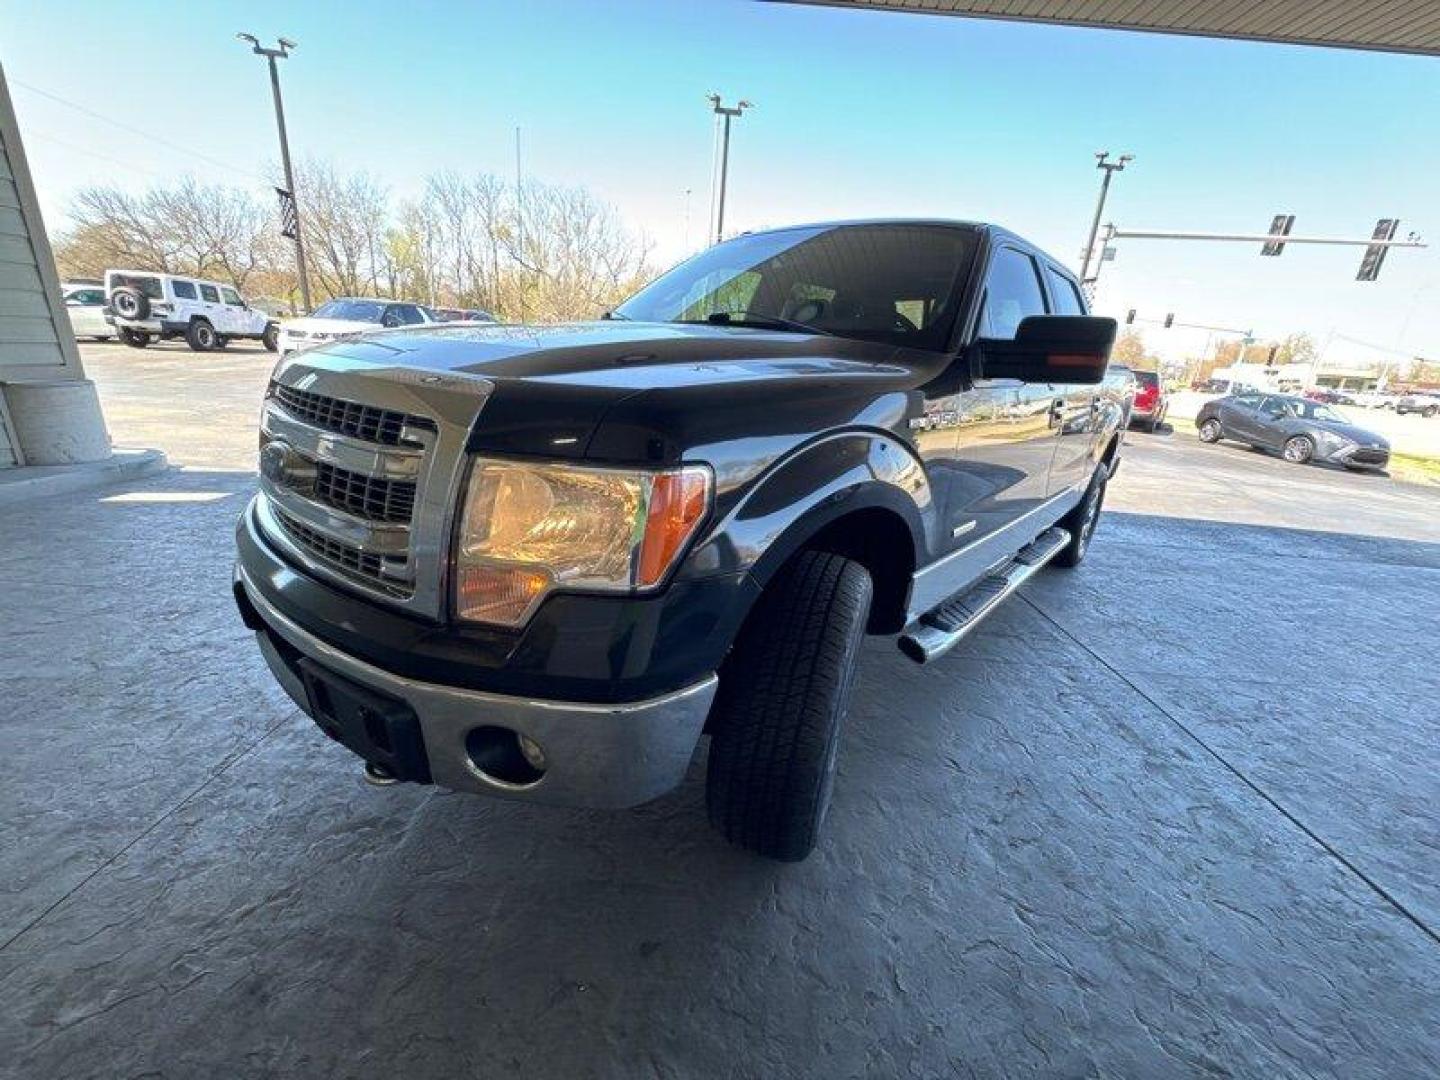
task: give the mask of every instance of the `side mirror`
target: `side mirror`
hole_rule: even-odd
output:
[[[1097,384],[1103,380],[1117,332],[1117,322],[1113,319],[1100,317],[1046,315],[1025,317],[1022,321],[1013,340],[980,338],[972,346],[978,353],[980,374],[986,378],[1006,378],[1028,383]]]

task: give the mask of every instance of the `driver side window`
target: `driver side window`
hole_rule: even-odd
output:
[[[1260,407],[1260,411],[1262,415],[1270,419],[1282,419],[1289,413],[1288,405],[1280,398],[1266,397]]]
[[[992,260],[986,279],[986,296],[980,322],[980,337],[1008,340],[1014,339],[1021,321],[1028,316],[1046,314],[1045,302],[1037,267],[1030,256],[1014,248],[1005,247],[998,250]]]

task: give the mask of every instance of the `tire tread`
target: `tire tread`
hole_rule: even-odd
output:
[[[812,848],[824,810],[826,750],[842,722],[872,596],[871,578],[860,563],[832,552],[806,551],[784,570],[759,602],[722,674],[708,768],[707,803],[712,823],[731,841],[769,857],[790,861],[804,858]]]

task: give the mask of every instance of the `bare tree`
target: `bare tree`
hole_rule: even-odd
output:
[[[317,293],[323,297],[380,293],[449,306],[482,306],[505,318],[551,320],[591,317],[612,306],[650,276],[650,243],[627,228],[613,209],[583,189],[530,181],[519,191],[493,175],[440,172],[428,178],[418,199],[394,205],[382,183],[366,173],[342,174],[323,162],[302,165],[298,182],[307,253]],[[86,188],[77,194],[71,214],[74,227],[56,240],[57,260],[66,275],[97,275],[110,267],[149,269],[229,280],[239,287],[293,298],[297,284],[290,246],[280,235],[275,205],[241,189],[205,185],[188,179],[135,196],[113,187]]]

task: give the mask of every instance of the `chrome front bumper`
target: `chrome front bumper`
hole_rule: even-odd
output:
[[[644,702],[596,704],[529,699],[419,682],[386,672],[326,644],[285,617],[264,598],[237,565],[236,576],[257,614],[273,633],[311,661],[363,687],[406,703],[418,717],[433,782],[448,789],[571,806],[622,808],[646,802],[675,787],[685,777],[718,684],[714,674],[688,687]],[[477,770],[466,749],[466,736],[480,724],[509,728],[534,740],[546,752],[547,768],[543,778],[523,788],[497,781]],[[303,681],[264,630],[256,635],[270,670],[293,700],[309,715],[310,705]]]

